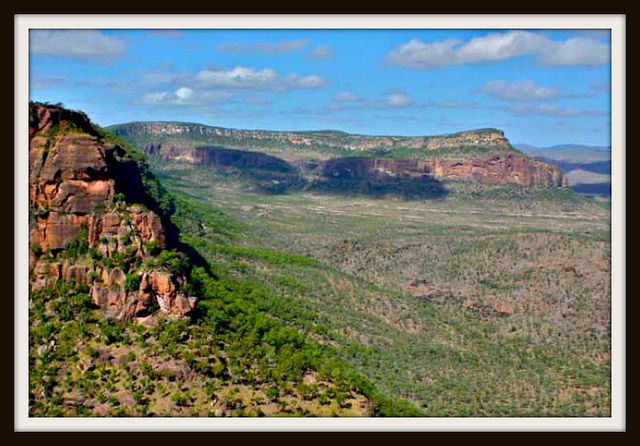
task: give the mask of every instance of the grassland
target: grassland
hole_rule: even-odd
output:
[[[182,240],[197,249],[218,276],[255,284],[280,297],[263,302],[260,310],[323,345],[332,346],[339,358],[365,376],[385,397],[403,397],[428,416],[610,416],[610,213],[607,201],[597,202],[563,190],[532,191],[508,187],[485,191],[463,184],[446,184],[451,193],[439,200],[408,200],[303,191],[280,194],[261,194],[248,191],[243,178],[191,166],[152,165],[161,182],[177,199],[174,221],[182,229]]]

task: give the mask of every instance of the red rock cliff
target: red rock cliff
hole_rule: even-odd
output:
[[[182,290],[185,284],[184,276],[162,264],[154,255],[166,247],[166,229],[159,214],[142,204],[129,203],[121,190],[125,190],[127,197],[145,196],[137,164],[127,157],[124,149],[102,137],[83,114],[52,106],[30,104],[29,186],[30,204],[30,284],[36,288],[51,285],[60,280],[88,283],[94,303],[108,316],[123,319],[146,316],[156,311],[179,316],[184,315],[194,308],[195,298],[187,296]],[[179,259],[180,254],[171,254]]]
[[[474,182],[489,185],[505,183],[514,183],[524,186],[551,187],[559,187],[563,185],[563,177],[559,169],[554,166],[512,153],[508,152],[488,155],[473,155],[468,157],[423,159],[396,159],[359,157],[334,159],[324,163],[323,171],[326,176],[333,178],[351,179],[382,178],[397,178],[408,179],[426,176],[441,179]]]
[[[529,187],[559,187],[566,183],[560,171],[554,166],[534,160],[513,149],[502,131],[495,129],[484,129],[465,131],[444,135],[415,137],[354,135],[338,132],[285,132],[227,129],[194,124],[149,122],[122,124],[114,129],[115,133],[138,142],[148,155],[159,159],[197,164],[211,164],[213,155],[204,147],[228,144],[252,149],[243,151],[245,160],[254,159],[254,164],[260,164],[258,157],[264,155],[251,148],[256,139],[271,140],[277,146],[313,146],[343,150],[347,157],[329,159],[320,154],[311,168],[307,168],[305,159],[287,159],[301,168],[302,175],[322,165],[320,169],[330,177],[356,179],[389,177],[410,178],[429,176],[439,179],[474,182],[488,185],[504,183],[514,183]],[[374,150],[393,156],[395,150],[404,151],[407,158],[394,157],[350,156],[355,152],[365,153]],[[407,148],[412,153],[406,155]],[[218,137],[232,138],[227,140]]]

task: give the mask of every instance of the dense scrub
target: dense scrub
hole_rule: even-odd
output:
[[[146,267],[169,268],[187,276],[187,294],[198,296],[197,306],[188,319],[172,320],[159,315],[121,323],[102,317],[93,304],[86,284],[62,281],[29,293],[29,399],[31,416],[610,416],[610,209],[565,190],[533,190],[510,186],[488,190],[464,184],[446,184],[451,193],[443,200],[399,199],[302,191],[279,195],[248,192],[245,176],[147,161],[137,149],[101,130],[102,139],[123,149],[114,153],[124,163],[134,162],[142,175],[145,199],[156,205],[175,238],[165,250],[151,244],[143,248],[151,256],[141,265],[124,252],[107,258],[99,257],[81,233],[58,254],[69,261],[122,268],[127,274],[124,286],[134,291],[139,284],[133,270]],[[125,209],[131,197],[123,193],[112,205]],[[35,257],[54,258],[38,246],[30,247]]]
[[[216,172],[163,169],[158,175],[181,202],[195,214],[184,221],[224,220],[223,228],[235,228],[222,234],[185,225],[183,235],[221,274],[257,283],[279,296],[279,305],[265,305],[262,310],[294,325],[309,336],[335,348],[338,356],[368,378],[384,395],[412,400],[428,416],[607,416],[610,412],[610,244],[607,208],[569,191],[534,191],[509,186],[489,192],[461,185],[442,201],[410,201],[356,197],[336,197],[304,193],[276,196],[246,193],[241,181],[218,183]]]

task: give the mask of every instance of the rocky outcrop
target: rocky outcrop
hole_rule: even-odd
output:
[[[563,177],[561,171],[554,166],[533,160],[525,156],[521,156],[511,153],[505,153],[461,159],[438,159],[433,161],[433,171],[436,178],[456,180],[472,181],[483,184],[515,183],[526,187],[559,187],[563,185]]]
[[[287,156],[289,164],[297,167],[300,175],[308,177],[320,174],[329,178],[362,179],[367,176],[372,179],[396,178],[401,179],[431,178],[441,180],[467,181],[488,185],[500,184],[504,182],[537,187],[558,187],[566,184],[559,169],[547,163],[539,162],[514,149],[501,131],[494,129],[482,129],[428,137],[375,136],[353,135],[340,132],[285,132],[229,129],[193,124],[148,122],[125,124],[111,128],[115,133],[139,143],[148,155],[167,161],[224,167],[235,163],[238,168],[254,168],[267,165],[276,166],[277,158],[258,152],[263,147],[294,147]],[[318,149],[315,153],[319,158],[311,160],[304,156],[296,157],[297,150]],[[282,169],[288,176],[295,172]],[[237,148],[232,150],[218,146]],[[251,150],[236,150],[244,147]],[[352,152],[360,152],[355,157]],[[283,167],[287,163],[281,159]]]
[[[172,144],[165,144],[165,151],[171,147],[183,149],[189,146],[192,141],[196,146],[206,140],[229,144],[235,147],[261,145],[271,142],[279,145],[298,146],[314,146],[349,151],[390,150],[397,148],[423,149],[427,151],[465,146],[481,146],[486,148],[509,149],[510,146],[502,131],[495,129],[483,129],[460,132],[446,135],[409,137],[399,136],[373,136],[349,134],[337,131],[323,131],[297,132],[231,129],[197,124],[157,122],[137,122],[113,126],[110,130],[120,136],[134,140],[159,141],[170,141]],[[153,144],[145,145],[145,150]]]
[[[328,177],[347,180],[396,178],[405,179],[413,179],[425,177],[450,180],[467,181],[490,185],[505,183],[515,183],[523,186],[552,187],[559,187],[563,185],[563,178],[560,170],[553,166],[511,153],[500,153],[490,155],[453,158],[439,158],[419,160],[413,159],[396,159],[356,157],[335,159],[323,164],[323,174]]]
[[[125,149],[103,138],[84,114],[53,106],[30,104],[29,188],[30,204],[30,282],[34,289],[64,281],[89,284],[93,301],[105,315],[119,319],[143,317],[157,311],[176,316],[184,316],[194,308],[195,298],[187,296],[183,291],[186,280],[180,271],[174,271],[156,260],[154,255],[167,248],[167,233],[162,216],[150,209],[154,202],[145,192],[137,164],[127,156]],[[128,199],[145,197],[136,204]]]

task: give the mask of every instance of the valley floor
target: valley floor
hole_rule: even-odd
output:
[[[156,174],[177,199],[176,224],[181,228],[183,240],[196,248],[218,274],[256,282],[282,297],[281,303],[264,310],[322,343],[333,345],[341,358],[361,372],[386,395],[407,399],[429,416],[610,416],[610,314],[611,296],[610,211],[607,202],[599,203],[562,190],[527,193],[506,189],[484,194],[457,184],[445,200],[409,200],[299,191],[280,195],[249,192],[241,180],[209,170],[186,167],[169,169],[157,167]]]

